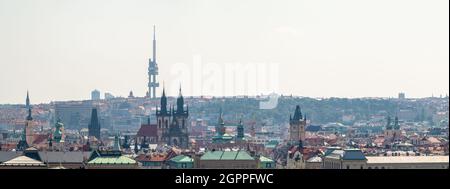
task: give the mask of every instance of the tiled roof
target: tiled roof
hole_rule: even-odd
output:
[[[148,125],[141,125],[141,126],[138,132],[137,131],[137,136],[140,137],[157,137],[157,125],[155,124],[152,124]]]
[[[116,157],[98,157],[88,162],[88,164],[136,164],[136,161],[128,157],[124,156],[120,156]]]
[[[168,156],[167,154],[139,154],[135,159],[136,161],[143,162],[161,162],[166,160]]]
[[[46,143],[48,138],[49,138],[49,134],[34,134],[33,137],[34,140],[33,141],[34,144]]]

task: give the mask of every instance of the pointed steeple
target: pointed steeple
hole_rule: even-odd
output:
[[[399,121],[398,118],[398,116],[395,116],[394,125],[394,127],[392,127],[396,130],[399,130],[400,128],[398,121]]]
[[[300,106],[298,105],[297,104],[295,111],[294,116],[293,120],[294,118],[294,121],[297,121],[303,119]]]
[[[31,112],[31,108],[29,94],[28,90],[27,89],[26,104],[26,108],[29,110],[27,110],[28,112],[28,116],[27,114],[26,120],[31,121],[32,119]]]
[[[165,93],[165,82],[163,80],[163,89],[162,96],[165,97],[166,96]]]
[[[180,83],[179,93],[179,97],[177,99],[177,113],[179,114],[183,114],[184,112],[184,99],[182,95],[181,89],[181,85]]]
[[[167,115],[167,98],[165,94],[165,87],[163,84],[163,90],[161,98],[161,113],[165,115],[166,113]]]
[[[29,96],[29,92],[27,89],[26,103],[26,107],[29,108],[30,106],[30,100]]]
[[[387,123],[386,128],[387,130],[391,130],[392,128],[391,122],[391,118],[389,115],[387,118]]]

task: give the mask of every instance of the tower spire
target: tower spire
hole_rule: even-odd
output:
[[[156,63],[156,36],[155,25],[153,25],[153,62]]]
[[[26,103],[26,104],[27,109],[30,105],[29,92],[27,89]]]
[[[26,107],[28,110],[28,115],[26,119],[26,120],[30,121],[32,120],[31,109],[29,94],[28,89],[27,91],[26,103]]]

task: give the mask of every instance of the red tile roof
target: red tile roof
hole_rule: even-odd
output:
[[[49,138],[49,134],[34,134],[33,137],[34,139],[33,144],[35,144],[46,143],[48,138]]]
[[[141,126],[137,134],[138,137],[157,137],[157,125],[155,124],[152,124],[148,125],[141,125]]]
[[[168,154],[143,154],[139,155],[134,159],[140,162],[162,162],[166,160],[168,156],[166,155]]]

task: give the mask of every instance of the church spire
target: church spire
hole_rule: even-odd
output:
[[[179,97],[177,99],[177,113],[179,114],[183,114],[184,112],[184,101],[181,90],[181,85],[180,83],[179,93]]]
[[[167,98],[165,94],[165,88],[163,84],[163,90],[161,98],[161,113],[165,115],[166,113],[167,115]]]
[[[399,121],[398,118],[398,116],[395,116],[394,124],[394,128],[392,129],[396,130],[399,130],[400,128],[398,121]]]
[[[29,92],[27,89],[26,103],[26,104],[27,109],[30,105]]]
[[[298,105],[297,104],[295,111],[294,116],[293,120],[294,118],[294,121],[297,121],[303,119],[303,118],[300,106]]]
[[[30,121],[32,120],[31,109],[29,94],[28,90],[27,92],[26,103],[26,107],[28,110],[28,115],[26,119],[26,120]]]
[[[388,115],[387,119],[387,123],[386,128],[387,130],[391,130],[392,128],[391,121],[391,117]]]

